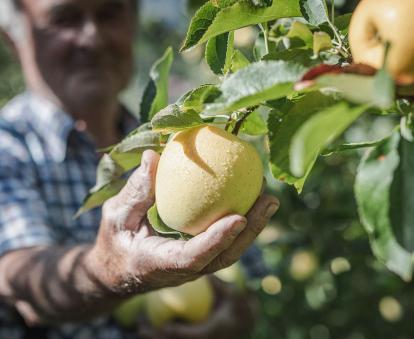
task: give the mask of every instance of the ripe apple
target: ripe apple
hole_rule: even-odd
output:
[[[196,235],[206,230],[210,225],[223,216],[233,213],[245,215],[252,206],[260,193],[263,177],[263,168],[261,160],[257,152],[252,145],[232,134],[214,126],[204,125],[179,132],[168,142],[161,156],[157,171],[155,192],[157,209],[160,217],[166,225],[173,229],[193,235]]]
[[[120,325],[126,328],[132,327],[136,325],[139,313],[144,310],[145,299],[145,295],[138,295],[131,298],[123,303],[114,311],[113,316]]]
[[[214,292],[211,284],[207,277],[202,277],[197,280],[175,287],[167,288],[149,293],[146,297],[146,313],[152,325],[156,327],[160,327],[169,321],[176,319],[185,321],[191,323],[198,323],[207,319],[212,309],[214,301]]]
[[[355,63],[361,63],[369,65],[377,69],[381,68],[384,58],[384,46],[385,42],[390,42],[390,48],[388,54],[386,68],[396,80],[402,83],[412,83],[414,79],[414,21],[412,18],[414,11],[414,1],[410,0],[362,0],[357,7],[352,17],[349,29],[349,41],[353,57]]]

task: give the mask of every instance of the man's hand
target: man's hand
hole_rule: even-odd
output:
[[[254,329],[254,317],[257,306],[257,301],[254,295],[236,290],[232,285],[223,282],[216,278],[211,279],[214,287],[216,300],[216,306],[207,320],[198,324],[190,324],[179,322],[171,322],[160,328],[156,328],[150,325],[146,319],[141,318],[137,325],[138,337],[144,339],[218,339],[239,338],[247,335]]]
[[[169,239],[157,236],[148,222],[146,215],[148,210],[154,203],[154,195],[155,178],[159,155],[151,150],[143,153],[141,165],[132,175],[126,185],[119,194],[106,202],[103,208],[102,222],[96,244],[90,252],[88,258],[89,269],[101,284],[115,294],[128,295],[168,286],[175,286],[197,278],[203,274],[210,273],[229,266],[238,260],[243,253],[252,243],[278,208],[279,202],[275,197],[264,195],[260,196],[246,217],[238,215],[228,215],[214,223],[204,232],[187,241]]]

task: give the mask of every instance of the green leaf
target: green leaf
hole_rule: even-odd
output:
[[[379,145],[383,143],[388,140],[389,137],[387,137],[382,139],[374,141],[363,142],[357,143],[351,143],[343,144],[325,149],[322,153],[321,155],[325,156],[329,156],[335,153],[352,150],[364,148],[374,147]]]
[[[258,111],[255,111],[249,115],[245,120],[243,123],[240,131],[245,134],[256,136],[257,135],[265,135],[268,131],[266,122],[264,120]]]
[[[141,122],[148,122],[153,116],[156,113],[168,104],[168,88],[169,74],[173,59],[173,51],[171,47],[168,47],[163,56],[154,63],[150,71],[150,80],[145,90],[141,106]]]
[[[148,149],[151,149],[158,152],[161,151],[162,147],[160,143],[160,134],[156,132],[150,130],[146,130],[140,127],[131,133],[123,140],[112,149],[109,155],[115,162],[123,168],[124,173],[135,167],[139,165],[141,160],[141,156],[144,151]]]
[[[296,39],[302,41],[304,46],[309,47],[307,48],[312,48],[313,44],[313,35],[311,31],[307,25],[306,24],[299,21],[294,21],[287,35],[286,36],[292,40]]]
[[[308,67],[315,65],[320,63],[320,61],[316,59],[312,59],[313,53],[311,49],[299,49],[294,49],[278,51],[273,51],[266,55],[262,60],[275,60],[288,61],[303,65],[303,66]]]
[[[398,150],[400,139],[399,133],[395,132],[389,141],[378,146],[366,153],[359,166],[356,178],[355,191],[359,214],[364,227],[369,236],[372,250],[377,259],[384,263],[388,269],[397,274],[406,281],[410,281],[412,277],[413,267],[413,258],[411,253],[406,250],[398,243],[394,233],[390,218],[391,204],[391,190],[395,172],[399,166],[400,160]],[[410,197],[412,191],[406,191],[404,197],[410,198],[409,203],[413,203]],[[412,205],[407,209],[407,213],[412,211]],[[408,172],[405,176],[409,176]]]
[[[291,171],[295,176],[300,177],[307,173],[322,150],[333,141],[366,110],[367,106],[350,107],[346,102],[342,102],[327,108],[320,111],[305,122],[295,134],[292,140],[290,151],[290,165]]]
[[[206,113],[213,114],[228,113],[243,108],[257,105],[265,101],[277,99],[285,96],[293,91],[293,84],[300,79],[306,70],[303,66],[293,63],[281,61],[263,61],[252,64],[233,74],[224,80],[220,87],[222,94],[213,103],[206,105]]]
[[[322,51],[330,49],[333,47],[331,37],[325,32],[316,32],[314,33],[313,46],[313,51],[315,55],[317,55]]]
[[[300,0],[300,6],[302,15],[311,25],[318,26],[328,21],[329,21],[328,12],[325,1],[323,0]]]
[[[214,37],[209,40],[206,46],[205,58],[207,63],[212,71],[214,73],[218,75],[226,74],[231,66],[231,62],[233,54],[234,46],[234,32],[226,33]]]
[[[268,7],[272,5],[273,1],[274,0],[249,0],[254,6],[259,7]]]
[[[246,56],[239,50],[234,50],[233,53],[231,60],[231,64],[230,69],[233,74],[243,68],[247,67],[250,63],[250,62]]]
[[[331,97],[325,96],[318,92],[312,92],[293,101],[281,100],[272,104],[276,108],[269,113],[268,122],[270,150],[270,163],[273,176],[277,179],[285,182],[294,185],[299,192],[301,191],[307,175],[300,178],[296,177],[291,173],[290,168],[289,150],[293,138],[295,134],[306,121],[321,110],[334,104],[335,100]]]
[[[167,226],[162,220],[158,213],[157,208],[155,203],[149,210],[148,209],[147,216],[148,220],[155,231],[160,234],[166,237],[170,237],[176,239],[190,239],[191,235],[174,230]]]
[[[395,99],[396,87],[394,81],[391,76],[386,70],[382,68],[376,74],[373,81],[374,91],[374,100],[379,107],[385,109],[390,108],[393,104]]]
[[[104,154],[99,163],[96,174],[97,181],[95,186],[90,191],[98,191],[109,183],[118,178],[125,173],[124,169],[107,154]]]
[[[82,214],[92,209],[102,205],[105,201],[112,197],[120,192],[120,191],[124,186],[127,180],[120,178],[115,180],[98,189],[92,189],[84,200],[81,208],[77,212],[74,217],[75,218],[79,217]]]
[[[257,7],[251,3],[246,1],[238,1],[229,6],[222,8],[214,6],[210,1],[205,3],[196,13],[191,21],[186,38],[181,50],[186,50],[197,45],[201,44],[218,35],[238,29],[247,26],[275,20],[280,18],[300,16],[299,0],[278,0],[273,2],[271,6],[263,8]]]
[[[209,101],[211,97],[216,97],[220,92],[216,85],[206,84],[190,91],[184,95],[178,100],[176,104],[180,106],[184,110],[193,110],[198,113],[202,112],[204,108],[204,103]]]
[[[195,111],[191,110],[186,111],[181,109],[179,105],[173,104],[168,106],[164,109],[157,113],[153,118],[151,122],[153,127],[153,130],[161,133],[166,134],[176,132],[185,129],[197,126],[204,124],[203,120],[200,117]]]
[[[317,78],[316,83],[322,88],[335,94],[339,95],[348,100],[354,103],[361,104],[366,104],[379,107],[380,108],[388,108],[391,92],[390,83],[381,75],[378,77],[366,76],[351,74],[333,74],[329,75],[324,75]],[[379,93],[384,93],[388,98],[381,98]]]
[[[335,25],[342,34],[346,35],[348,34],[348,30],[352,15],[352,13],[349,13],[342,15],[335,18]]]
[[[414,202],[414,178],[412,175],[412,170],[414,167],[414,142],[410,142],[401,137],[398,151],[400,159],[398,167],[395,171],[391,191],[391,207],[390,212],[391,222],[398,241],[404,248],[411,252],[414,252],[414,220],[413,216]]]

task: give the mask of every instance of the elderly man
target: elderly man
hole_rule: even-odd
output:
[[[136,22],[136,1],[126,0],[22,0],[13,2],[13,17],[3,27],[15,47],[25,78],[28,90],[3,108],[0,117],[0,298],[13,308],[0,311],[0,338],[26,338],[31,334],[37,338],[121,338],[125,336],[106,315],[121,302],[132,295],[167,286],[178,285],[227,266],[238,260],[277,209],[278,201],[274,197],[262,195],[247,216],[229,215],[219,220],[205,232],[186,242],[156,236],[147,222],[145,214],[154,201],[154,181],[159,155],[151,151],[144,152],[141,165],[131,176],[127,184],[119,194],[106,202],[101,211],[95,210],[74,220],[73,216],[89,188],[94,185],[96,167],[99,160],[95,150],[119,142],[134,124],[133,119],[119,103],[118,95],[127,85],[133,70],[133,41]],[[8,311],[15,308],[29,326],[25,327]],[[10,4],[10,0],[2,0],[3,11]],[[34,325],[42,325],[35,330],[29,328]]]

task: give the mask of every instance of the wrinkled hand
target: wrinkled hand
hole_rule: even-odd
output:
[[[154,328],[142,318],[138,325],[138,337],[144,339],[219,339],[240,338],[246,336],[252,331],[254,324],[254,316],[257,305],[257,300],[251,295],[237,291],[232,285],[223,282],[216,279],[212,279],[215,292],[216,306],[209,318],[205,322],[198,324],[170,323],[161,328]]]
[[[204,274],[210,273],[229,266],[238,260],[243,253],[251,244],[267,223],[269,219],[278,209],[279,203],[275,196],[261,195],[246,217],[234,214],[226,216],[214,223],[204,232],[187,241],[171,239],[157,236],[146,218],[147,211],[154,204],[155,178],[159,155],[152,151],[145,151],[142,157],[141,165],[132,175],[120,193],[106,202],[103,207],[103,214],[99,233],[94,247],[90,252],[88,260],[97,283],[104,289],[119,295],[126,296],[169,286],[175,286],[197,278]]]

